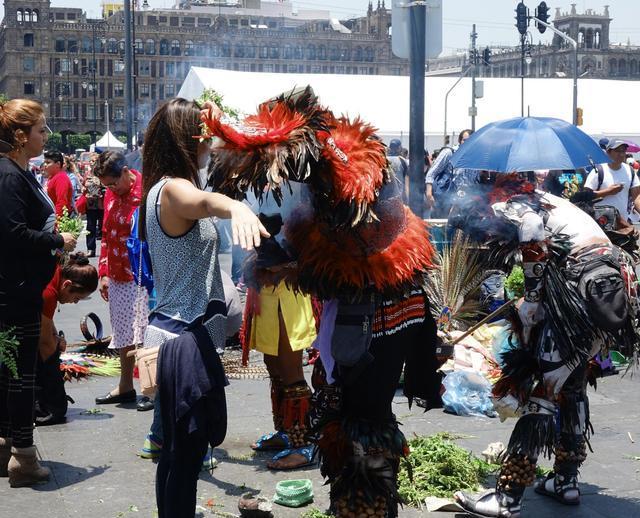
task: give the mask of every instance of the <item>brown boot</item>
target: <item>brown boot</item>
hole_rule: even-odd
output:
[[[50,471],[48,468],[40,466],[36,456],[36,447],[33,446],[25,448],[18,448],[12,447],[11,450],[12,455],[8,465],[9,482],[11,487],[21,487],[45,483],[49,481]]]
[[[8,477],[8,465],[11,455],[12,439],[0,437],[0,477]]]

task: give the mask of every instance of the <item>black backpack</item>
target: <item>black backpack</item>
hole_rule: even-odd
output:
[[[63,373],[60,369],[60,352],[57,352],[45,361],[38,358],[37,374],[36,383],[37,387],[36,391],[35,420],[37,426],[41,426],[57,424],[64,422],[69,402],[74,403],[73,399],[66,394],[64,377]]]

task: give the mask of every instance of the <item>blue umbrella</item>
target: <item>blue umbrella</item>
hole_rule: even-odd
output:
[[[534,117],[516,118],[495,122],[484,126],[468,138],[453,155],[451,162],[454,168],[474,169],[509,173],[542,169],[573,170],[589,166],[592,162],[596,164],[608,162],[609,158],[591,137],[572,124],[556,118]]]

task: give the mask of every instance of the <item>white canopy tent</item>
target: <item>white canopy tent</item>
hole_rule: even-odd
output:
[[[377,127],[381,136],[387,141],[391,138],[400,138],[408,146],[409,124],[409,78],[405,76],[328,75],[324,74],[287,74],[242,72],[192,67],[179,92],[178,96],[193,99],[198,98],[205,88],[213,88],[224,96],[225,103],[245,113],[252,113],[260,102],[296,86],[310,84],[322,102],[335,112],[361,117]],[[578,104],[584,111],[584,131],[595,137],[604,135],[624,138],[640,142],[640,105],[635,103],[638,92],[638,81],[579,79]],[[548,79],[525,79],[525,112],[533,116],[550,116],[572,121],[572,80],[561,78]],[[508,78],[481,78],[484,83],[484,97],[477,100],[476,128],[493,121],[519,116],[521,112],[520,79]],[[426,147],[431,150],[443,144],[445,94],[458,79],[449,77],[427,77],[425,112]],[[455,135],[472,124],[467,110],[471,103],[471,79],[465,78],[451,92],[448,99],[447,129],[448,135]]]
[[[121,150],[126,149],[126,145],[120,141],[109,131],[107,131],[100,140],[96,141],[95,148],[102,150]]]

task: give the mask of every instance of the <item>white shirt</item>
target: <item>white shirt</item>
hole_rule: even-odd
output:
[[[614,206],[619,212],[623,218],[628,219],[631,215],[629,211],[629,192],[631,188],[640,186],[640,180],[626,163],[622,163],[620,168],[616,170],[611,169],[608,164],[600,164],[604,171],[603,180],[601,185],[598,189],[598,173],[597,169],[592,170],[588,176],[584,186],[595,191],[604,189],[618,183],[623,184],[623,189],[619,192],[613,195],[606,196],[596,205],[601,205]]]

